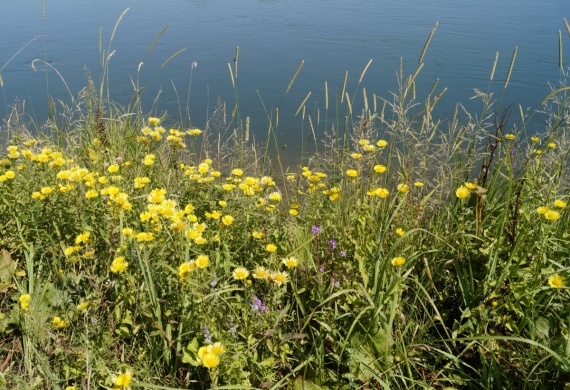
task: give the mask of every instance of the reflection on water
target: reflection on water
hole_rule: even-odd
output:
[[[439,26],[424,60],[425,64],[417,84],[417,99],[424,97],[438,78],[438,88],[449,88],[438,107],[440,117],[450,117],[457,102],[479,108],[470,98],[474,88],[492,89],[500,96],[514,47],[518,47],[517,61],[503,100],[505,106],[512,103],[534,108],[549,91],[548,81],[557,84],[561,76],[558,67],[558,29],[565,29],[562,18],[570,18],[570,9],[558,0],[533,1],[521,0],[462,2],[447,0],[420,1],[374,0],[317,0],[308,2],[304,0],[174,0],[158,3],[152,0],[102,2],[88,0],[80,2],[49,0],[36,7],[9,0],[0,0],[3,22],[0,32],[13,38],[0,41],[0,68],[32,38],[42,36],[26,47],[0,72],[3,81],[0,114],[3,118],[15,99],[25,100],[28,114],[40,123],[46,116],[48,95],[69,102],[66,86],[75,94],[86,84],[85,68],[98,83],[101,72],[100,50],[113,54],[109,61],[109,91],[113,100],[127,105],[134,93],[133,82],[142,86],[144,108],[156,114],[167,112],[173,120],[202,127],[220,97],[230,105],[236,104],[227,63],[233,66],[235,47],[240,47],[237,81],[242,116],[251,116],[253,133],[259,140],[264,137],[268,122],[264,110],[280,106],[278,136],[292,151],[299,142],[300,118],[293,115],[308,92],[313,91],[306,107],[322,107],[326,80],[331,98],[340,94],[345,72],[349,73],[347,91],[354,94],[359,76],[369,60],[373,61],[363,81],[367,93],[389,98],[389,91],[397,90],[396,73],[402,57],[405,72],[414,72],[425,40],[437,20]],[[50,68],[33,71],[30,63],[37,58],[46,61],[62,75],[64,81]],[[304,65],[289,93],[283,94],[302,59]],[[497,50],[500,54],[493,84],[488,81]],[[128,6],[128,11],[116,29],[112,46],[109,41],[118,17]],[[360,90],[355,102],[355,110],[362,102]],[[187,49],[168,62],[169,58],[181,49]],[[154,41],[167,24],[167,28],[153,46]],[[191,118],[185,113],[188,106]],[[564,35],[566,45],[570,40]]]

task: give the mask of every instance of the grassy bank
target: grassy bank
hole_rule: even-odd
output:
[[[226,114],[222,106],[203,129],[161,126],[168,119],[145,116],[138,101],[126,109],[116,107],[92,82],[70,108],[58,112],[34,135],[16,111],[6,120],[0,166],[0,384],[6,388],[77,389],[142,387],[156,389],[369,389],[376,388],[561,389],[570,379],[569,261],[570,227],[569,201],[570,105],[566,87],[552,92],[540,108],[548,118],[540,132],[526,133],[531,115],[515,108],[503,109],[491,92],[476,91],[483,110],[474,116],[458,105],[456,115],[447,121],[434,120],[434,108],[444,91],[433,90],[419,101],[413,86],[420,72],[424,49],[416,72],[409,76],[399,73],[399,90],[387,99],[364,95],[362,112],[352,113],[358,90],[351,96],[344,89],[336,103],[336,119],[322,136],[315,135],[316,152],[287,167],[280,161],[269,121],[268,143],[261,147],[250,142],[246,119],[239,118],[239,107]],[[310,129],[321,113],[308,114],[304,99],[297,112]],[[516,53],[502,87],[506,89]]]

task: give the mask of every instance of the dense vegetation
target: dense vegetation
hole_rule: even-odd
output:
[[[236,109],[226,115],[221,105],[203,128],[162,127],[168,118],[148,117],[137,104],[121,109],[104,97],[104,83],[97,92],[93,82],[65,109],[55,109],[41,131],[31,131],[16,109],[5,122],[0,171],[0,383],[7,388],[75,389],[143,387],[157,389],[295,389],[412,388],[527,389],[562,388],[570,379],[570,312],[569,308],[570,226],[569,200],[570,100],[564,87],[552,92],[541,107],[545,119],[542,131],[526,135],[531,113],[502,108],[491,92],[476,91],[483,110],[475,117],[459,106],[453,119],[435,120],[433,110],[442,93],[430,92],[421,102],[414,97],[414,84],[422,65],[411,77],[399,72],[399,90],[388,99],[349,96],[344,89],[336,104],[347,112],[327,123],[328,97],[320,112],[308,113],[303,101],[298,111],[300,120],[316,131],[315,152],[285,168],[274,145],[271,122],[263,149],[248,141],[249,128]],[[351,110],[361,103],[364,110],[357,116]]]

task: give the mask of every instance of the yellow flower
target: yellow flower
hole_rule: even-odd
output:
[[[82,243],[88,243],[90,236],[91,233],[86,231],[78,235],[75,240],[75,244],[78,245]]]
[[[387,167],[383,165],[377,164],[379,165],[375,165],[373,168],[376,173],[384,173],[387,169]]]
[[[195,261],[198,268],[202,269],[206,268],[209,264],[209,257],[206,255],[199,255],[196,259]]]
[[[205,175],[210,170],[210,166],[208,164],[204,163],[200,163],[198,167],[198,172],[203,175]]]
[[[386,198],[389,194],[389,190],[385,188],[381,188],[381,187],[374,190],[374,195],[375,195],[381,198]]]
[[[557,145],[555,144],[557,143],[551,142],[547,144],[548,147],[552,149],[555,149]]]
[[[65,390],[77,390],[76,386],[67,386],[66,385]]]
[[[243,175],[244,173],[242,169],[236,168],[231,171],[231,174],[235,176],[239,176],[238,177]]]
[[[509,134],[511,133],[505,135],[505,139],[510,140],[514,140],[516,139],[516,135],[514,134]]]
[[[128,388],[132,380],[132,372],[129,370],[124,371],[126,372],[121,373],[113,378],[114,388],[115,389],[124,389]]]
[[[91,199],[96,197],[100,194],[99,193],[98,191],[94,189],[89,189],[91,190],[86,191],[85,196],[87,199]]]
[[[41,188],[40,193],[43,195],[47,195],[54,191],[54,187],[48,186]]]
[[[257,231],[253,231],[251,234],[253,238],[258,239],[262,239],[264,236],[265,235],[261,232]]]
[[[77,310],[81,311],[85,310],[90,307],[95,306],[95,303],[90,301],[86,301],[77,305]]]
[[[397,191],[401,193],[407,193],[409,190],[409,186],[406,184],[398,184],[397,187]]]
[[[109,168],[108,166],[107,171],[111,173],[115,173],[119,171],[119,166],[116,164],[111,164],[113,165],[109,165]]]
[[[221,218],[221,222],[226,226],[230,226],[233,223],[234,219],[234,217],[230,215],[225,215]]]
[[[200,347],[197,353],[198,359],[200,359],[200,360],[208,353],[212,353],[212,345],[208,345]]]
[[[548,283],[551,287],[555,288],[559,288],[564,287],[565,283],[564,279],[559,275],[558,274],[554,274],[548,278]]]
[[[148,177],[136,177],[134,180],[134,187],[138,189],[142,188],[151,181],[150,180]]]
[[[32,197],[33,199],[37,199],[41,200],[45,199],[45,196],[41,194],[42,193],[36,191],[32,193]]]
[[[205,237],[199,236],[194,239],[194,242],[198,245],[203,245],[209,241],[204,238]]]
[[[358,175],[358,171],[353,169],[350,169],[346,171],[346,175],[352,178],[356,178]]]
[[[378,147],[382,148],[387,146],[388,144],[389,143],[385,140],[381,139],[382,140],[377,141],[377,143],[376,143]]]
[[[270,275],[268,271],[265,267],[259,266],[253,272],[253,278],[258,279],[267,279]]]
[[[560,214],[558,211],[552,210],[548,210],[544,215],[545,218],[551,221],[555,221],[559,219],[560,218]]]
[[[213,353],[207,353],[201,358],[201,362],[203,366],[209,368],[213,368],[219,365],[220,361],[220,357],[217,355]]]
[[[406,233],[405,232],[402,228],[398,228],[397,230],[396,228],[396,233],[398,236],[402,236]]]
[[[278,285],[280,285],[284,284],[288,282],[288,278],[289,276],[287,272],[279,272],[272,274],[270,277],[273,282]]]
[[[65,321],[61,318],[59,316],[55,316],[52,320],[52,325],[56,328],[60,329],[64,328],[68,325],[66,321]]]
[[[69,246],[68,248],[67,246],[64,252],[66,256],[70,256],[72,255],[81,249],[81,247],[79,246]]]
[[[464,187],[465,187],[470,190],[473,190],[477,188],[477,185],[474,183],[470,182],[466,182],[465,184],[464,182]]]
[[[282,198],[280,193],[278,192],[274,192],[270,194],[269,193],[268,198],[269,200],[277,202],[281,201]]]
[[[19,299],[20,305],[22,310],[25,311],[29,308],[29,304],[31,299],[31,295],[29,294],[24,294],[19,297]]]
[[[355,159],[359,159],[362,158],[362,154],[360,153],[353,153],[349,156],[351,156],[351,158]]]
[[[197,128],[193,128],[191,129],[190,129],[186,132],[191,136],[197,136],[201,134],[202,132],[203,131]]]
[[[166,190],[164,189],[153,189],[149,195],[148,196],[148,202],[153,203],[160,203],[165,200]]]
[[[160,118],[154,117],[149,117],[148,120],[149,124],[153,126],[155,126],[159,125],[161,121]]]
[[[124,257],[123,256],[119,256],[113,260],[112,264],[110,268],[111,272],[116,273],[120,273],[125,271],[128,266],[128,262],[126,262]]]
[[[238,267],[234,269],[232,273],[233,278],[237,280],[241,280],[245,279],[249,276],[249,272],[246,268],[242,267]]]
[[[282,262],[285,266],[289,268],[293,268],[298,266],[298,260],[294,257],[283,258]]]
[[[542,206],[538,207],[536,211],[537,211],[537,213],[541,215],[545,215],[549,210],[550,209],[546,206]]]
[[[292,216],[297,216],[299,213],[297,209],[292,209],[294,208],[290,209],[289,210],[289,214]]]
[[[358,141],[359,145],[364,146],[370,145],[370,141],[366,139],[361,139]]]
[[[149,242],[153,240],[154,238],[153,234],[152,233],[144,232],[139,232],[141,233],[137,233],[135,237],[137,241],[142,242],[144,241]]]
[[[187,262],[180,264],[178,274],[181,279],[183,278],[187,278],[189,276],[190,272],[194,270],[196,267],[195,261],[190,261],[192,262]]]
[[[568,205],[567,204],[565,201],[558,199],[554,201],[554,206],[560,208],[564,208]]]
[[[456,189],[455,193],[458,198],[460,199],[464,199],[470,196],[470,191],[467,187],[463,186],[460,186],[460,187]]]
[[[420,181],[416,181],[415,183],[414,181],[414,186],[420,188],[424,186],[424,183]]]
[[[531,136],[531,141],[532,143],[536,143],[540,142],[540,138],[535,136],[533,136],[532,138]]]
[[[15,176],[15,172],[11,170],[9,170],[4,173],[4,175],[9,179],[13,179]]]
[[[156,156],[153,154],[149,154],[145,156],[143,160],[143,164],[147,166],[150,166],[154,164],[155,158]]]
[[[391,261],[392,265],[396,267],[399,267],[405,264],[406,260],[405,257],[400,256],[398,257],[394,257]]]
[[[219,356],[220,355],[224,353],[225,353],[226,350],[224,346],[219,342],[217,342],[211,345],[211,353],[212,353]]]
[[[277,246],[273,244],[268,244],[265,249],[269,252],[272,253],[277,251]]]

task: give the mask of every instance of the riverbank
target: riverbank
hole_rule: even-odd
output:
[[[514,121],[517,111],[498,108],[491,94],[481,92],[482,115],[456,115],[445,128],[431,118],[439,95],[430,95],[418,110],[412,96],[414,76],[403,77],[400,92],[390,101],[371,102],[360,116],[352,113],[332,123],[316,152],[287,167],[279,160],[279,146],[269,131],[267,145],[252,144],[245,119],[233,127],[183,128],[163,128],[165,119],[130,113],[86,95],[73,114],[45,124],[40,134],[29,132],[26,123],[13,114],[4,127],[5,144],[0,161],[1,339],[0,379],[7,388],[83,389],[140,387],[162,389],[361,388],[560,388],[570,381],[569,333],[566,309],[569,296],[569,128],[567,90],[554,91],[543,105],[549,119],[542,130],[526,136],[525,119]]]

